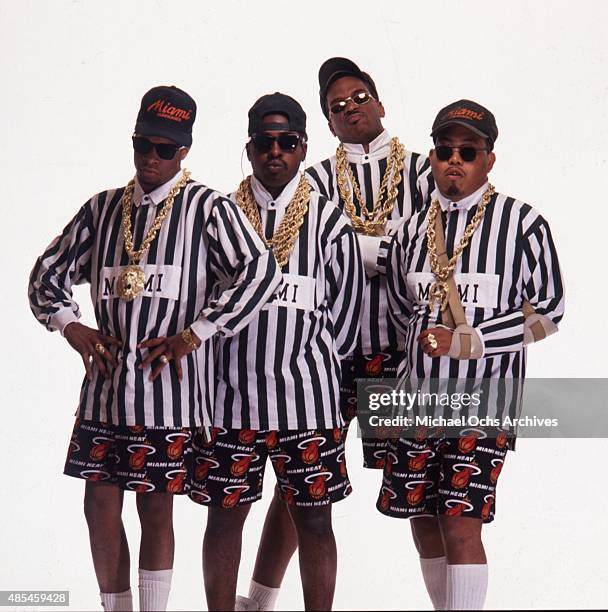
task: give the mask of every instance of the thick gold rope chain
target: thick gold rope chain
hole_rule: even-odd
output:
[[[432,201],[429,211],[427,230],[427,245],[432,272],[436,278],[429,290],[429,308],[432,313],[436,300],[440,305],[441,312],[447,308],[448,300],[448,287],[446,282],[453,272],[459,258],[467,246],[483,217],[487,206],[495,192],[494,186],[490,184],[484,193],[473,217],[465,229],[464,233],[447,264],[442,266],[439,262],[437,251],[435,226],[437,217],[440,212],[440,204],[438,199]]]
[[[133,203],[133,196],[135,181],[131,180],[126,187],[122,199],[122,226],[125,249],[129,257],[129,262],[137,264],[147,251],[154,240],[164,220],[171,210],[175,198],[179,192],[187,183],[190,176],[190,172],[184,168],[182,175],[176,184],[170,191],[154,221],[138,249],[134,249],[131,225],[131,214]]]
[[[398,193],[398,187],[402,179],[402,173],[405,161],[405,148],[396,137],[391,139],[390,151],[386,168],[377,197],[372,210],[368,210],[361,193],[360,187],[349,163],[343,144],[339,145],[336,152],[336,169],[338,188],[345,207],[346,212],[350,218],[354,229],[358,233],[375,236],[384,235],[386,223],[394,208]],[[357,216],[352,195],[357,200],[362,216]],[[383,204],[383,201],[385,191],[387,191],[387,197]]]
[[[267,240],[263,229],[260,212],[251,187],[251,178],[247,177],[240,184],[236,194],[237,205],[242,209],[256,232],[268,247],[271,248],[280,267],[285,266],[292,252],[309,205],[311,187],[303,174],[293,197],[288,205],[281,223],[271,239]]]

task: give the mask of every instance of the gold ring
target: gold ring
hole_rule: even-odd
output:
[[[106,349],[105,350],[105,346],[101,343],[99,342],[97,343],[96,343],[94,347],[97,353],[98,352],[100,354],[104,354]]]
[[[437,341],[435,337],[431,332],[427,337],[431,350],[436,350],[438,346],[438,345]]]
[[[162,354],[159,358],[160,362],[164,364],[165,365],[169,363],[169,360],[166,355]]]

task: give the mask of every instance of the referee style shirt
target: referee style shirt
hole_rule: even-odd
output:
[[[389,316],[386,283],[386,256],[390,240],[400,226],[426,203],[434,185],[428,159],[423,155],[406,151],[402,176],[394,208],[387,222],[387,236],[378,238],[360,237],[360,244],[364,257],[371,257],[376,263],[375,268],[378,273],[367,279],[365,288],[364,309],[361,320],[361,330],[356,351],[366,355],[386,351],[403,350],[403,341]],[[360,187],[362,197],[368,209],[372,210],[387,166],[391,137],[385,130],[369,144],[369,152],[365,152],[362,145],[343,143],[348,161]],[[344,203],[339,193],[336,172],[336,158],[333,156],[307,169],[307,174],[313,188],[336,204],[340,209],[344,210]],[[356,214],[361,215],[358,202],[354,199]]]
[[[388,283],[390,310],[406,341],[406,360],[400,372],[416,378],[469,379],[494,378],[523,378],[525,372],[524,317],[521,309],[524,300],[529,301],[539,315],[547,318],[550,325],[555,325],[561,320],[564,310],[564,293],[557,255],[548,224],[532,206],[497,192],[492,196],[481,221],[455,267],[454,276],[468,324],[476,330],[484,344],[482,358],[475,360],[455,360],[446,356],[432,359],[423,352],[417,341],[420,332],[441,323],[437,304],[433,313],[429,312],[429,288],[435,278],[431,271],[426,238],[428,209],[416,214],[399,231],[389,248]],[[487,182],[475,193],[458,202],[452,202],[437,190],[432,195],[440,201],[445,231],[448,258],[452,255],[488,186]]]
[[[212,343],[207,340],[214,334],[229,336],[236,334],[250,321],[272,293],[281,278],[278,265],[238,207],[220,194],[197,182],[189,181],[176,197],[172,208],[139,265],[144,269],[147,281],[143,293],[128,303],[117,296],[118,277],[128,262],[121,225],[123,187],[98,193],[87,202],[37,261],[30,278],[29,293],[31,308],[38,320],[50,330],[60,330],[80,317],[78,305],[72,298],[72,285],[90,283],[97,325],[101,333],[118,338],[124,344],[120,349],[110,348],[119,363],[106,381],[93,362],[93,381],[83,381],[77,415],[84,419],[115,424],[176,427],[192,427],[212,424],[214,369]],[[182,359],[183,381],[179,382],[173,365],[164,368],[156,381],[149,381],[150,369],[142,370],[138,367],[149,351],[136,346],[146,339],[177,334],[189,326],[202,341],[202,346]],[[139,246],[155,218],[162,203],[181,176],[181,171],[172,179],[146,195],[136,181],[133,197],[132,229],[135,247]]]
[[[236,336],[220,338],[218,344],[218,382],[215,410],[215,426],[261,430],[303,430],[332,428],[343,424],[339,406],[340,360],[353,351],[357,339],[364,284],[364,272],[356,237],[346,218],[338,208],[318,193],[311,191],[309,205],[293,250],[283,270],[282,282],[269,301],[247,327]],[[251,177],[252,190],[259,207],[262,224],[267,240],[274,235],[297,188],[300,178],[297,174],[277,198],[273,198],[255,176]]]

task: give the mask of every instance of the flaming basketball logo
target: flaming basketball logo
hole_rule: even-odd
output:
[[[186,470],[172,470],[165,475],[170,480],[166,488],[167,492],[175,494],[183,491],[184,484],[184,480],[186,476]]]
[[[221,504],[223,508],[227,508],[226,509],[235,507],[239,501],[242,493],[249,489],[249,485],[237,485],[235,486],[225,487],[223,492],[227,493],[224,497]]]
[[[364,369],[366,375],[372,377],[378,376],[382,373],[383,369],[383,362],[385,357],[382,353],[375,356],[365,364]]]
[[[397,457],[393,452],[389,451],[376,451],[373,456],[378,456],[379,453],[382,453],[382,461],[383,465],[377,467],[383,467],[387,476],[392,474],[393,466],[398,463]]]
[[[257,431],[249,429],[244,429],[239,432],[238,439],[241,444],[248,445],[252,444],[255,440]]]
[[[507,435],[505,431],[501,431],[498,435],[496,439],[496,444],[497,448],[502,449],[506,447],[507,443]]]
[[[308,465],[315,464],[319,459],[319,446],[325,444],[325,439],[317,435],[317,436],[299,443],[297,448],[301,449],[301,458],[304,463]]]
[[[490,516],[491,512],[494,502],[494,496],[490,494],[484,497],[484,503],[482,508],[481,515],[482,520],[487,520]]]
[[[290,462],[291,458],[285,454],[276,454],[271,456],[271,459],[274,465],[276,472],[281,476],[285,475],[286,467],[286,463]]]
[[[379,504],[380,508],[385,512],[389,509],[391,500],[396,498],[397,496],[396,492],[389,487],[383,486],[381,490],[381,494]]]
[[[325,471],[319,473],[306,476],[304,480],[309,486],[308,488],[310,496],[314,499],[320,499],[326,495],[327,488],[326,487],[326,481],[332,478],[332,473]]]
[[[446,508],[445,516],[461,516],[465,512],[471,511],[473,508],[472,504],[467,501],[454,499],[450,499],[445,502]]]
[[[102,461],[107,455],[110,448],[112,444],[112,440],[107,438],[99,437],[93,439],[93,445],[90,450],[89,455],[91,460],[96,461]]]
[[[271,431],[266,434],[265,439],[266,446],[271,450],[277,447],[278,443],[278,432],[276,431]]]
[[[490,473],[490,479],[493,484],[496,483],[501,472],[503,465],[503,460],[499,459],[493,459],[491,462],[494,467],[493,468]]]
[[[427,460],[435,454],[429,449],[424,450],[416,451],[408,451],[407,454],[409,458],[408,461],[408,466],[411,471],[421,471],[426,468]]]
[[[454,488],[459,489],[465,488],[470,483],[470,479],[473,474],[477,475],[481,473],[481,469],[477,466],[473,464],[457,464],[451,467],[455,472],[451,479],[451,484]]]
[[[168,458],[172,460],[176,460],[180,458],[183,454],[184,444],[190,437],[189,433],[184,432],[167,435],[165,439],[170,443],[167,448],[167,454]]]
[[[420,504],[424,500],[425,496],[425,489],[433,485],[432,481],[423,480],[421,481],[413,481],[406,483],[406,489],[408,489],[406,496],[406,500],[409,505],[416,506]]]
[[[135,470],[140,470],[145,466],[147,454],[155,454],[155,448],[146,442],[146,444],[135,444],[129,445],[127,449],[131,454],[129,461],[130,467]]]
[[[240,477],[247,473],[250,465],[256,456],[254,452],[251,454],[238,454],[232,455],[233,463],[230,469],[232,476]]]

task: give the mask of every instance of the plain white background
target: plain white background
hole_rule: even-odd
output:
[[[98,609],[98,599],[82,508],[82,482],[60,476],[82,375],[80,359],[58,334],[50,335],[30,316],[26,293],[27,276],[36,258],[88,197],[105,188],[122,185],[132,176],[131,133],[142,94],[156,84],[175,84],[187,90],[198,101],[195,142],[186,163],[196,178],[222,191],[233,190],[240,179],[247,110],[259,95],[279,90],[298,98],[309,114],[309,163],[328,157],[336,146],[318,106],[317,69],[331,55],[349,56],[374,76],[387,111],[385,126],[411,150],[428,152],[430,124],[439,108],[461,97],[474,98],[494,111],[500,131],[492,180],[499,190],[534,204],[549,219],[558,248],[567,288],[567,309],[560,333],[530,351],[528,376],[606,377],[605,301],[607,128],[607,3],[586,0],[494,3],[475,1],[396,2],[300,2],[225,1],[221,2],[14,2],[0,1],[0,115],[1,119],[3,324],[0,451],[2,480],[0,589],[70,589],[73,609]],[[608,606],[605,454],[607,441],[521,440],[517,452],[510,455],[499,484],[497,519],[484,534],[490,565],[488,608],[599,608]],[[333,509],[340,560],[335,609],[429,609],[407,523],[382,517],[374,509],[380,475],[362,470],[359,440],[351,436],[349,447],[353,496]],[[206,512],[184,499],[177,499],[175,517],[177,547],[171,609],[200,609],[203,605],[200,548]],[[249,579],[268,496],[253,509],[246,527],[241,575],[241,593]],[[297,563],[291,564],[278,605],[283,608],[302,608]],[[139,534],[133,498],[127,496],[125,514],[135,572]],[[92,322],[87,290],[78,289],[86,321]]]

